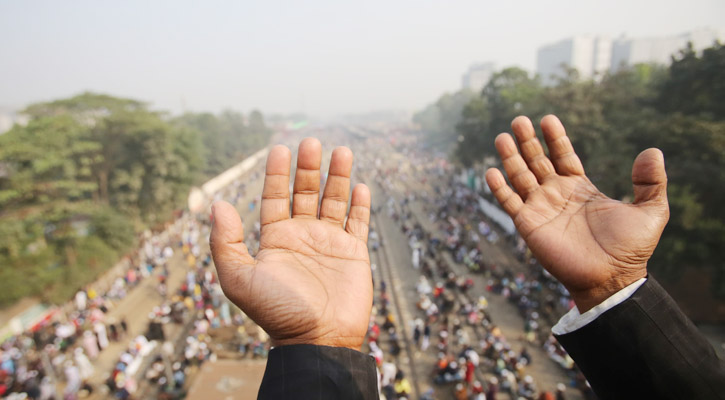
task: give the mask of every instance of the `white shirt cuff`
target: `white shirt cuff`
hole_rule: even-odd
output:
[[[569,333],[579,329],[588,324],[597,318],[602,314],[627,299],[645,282],[647,278],[641,278],[614,294],[598,305],[587,311],[582,315],[575,305],[568,313],[564,315],[552,329],[552,332],[556,335],[561,335]]]

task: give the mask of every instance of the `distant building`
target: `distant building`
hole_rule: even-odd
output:
[[[13,116],[11,114],[0,111],[0,134],[4,133],[10,129],[13,126],[14,122]]]
[[[473,64],[463,76],[462,79],[462,89],[469,89],[475,92],[480,92],[490,80],[495,71],[495,64],[490,62],[484,63]]]
[[[12,128],[14,124],[18,124],[23,125],[27,124],[28,120],[27,116],[17,113],[8,109],[0,108],[0,135],[6,132]]]
[[[553,44],[542,47],[537,51],[537,72],[541,77],[543,84],[553,84],[557,77],[563,77],[566,68],[575,68],[582,78],[591,78],[608,70],[611,63],[612,49],[612,41],[607,37],[601,37],[589,35],[583,35],[565,39]]]
[[[692,43],[694,50],[698,52],[712,46],[715,41],[725,41],[725,30],[707,29],[701,29],[674,36],[666,37],[636,38],[621,38],[613,41],[611,70],[616,71],[624,67],[644,63],[652,63],[666,65],[670,63],[673,55],[677,55],[688,43]]]
[[[700,51],[713,45],[716,40],[725,41],[725,30],[709,29],[701,29],[674,36],[646,38],[621,38],[613,40],[605,36],[583,35],[568,38],[555,43],[541,47],[537,53],[537,72],[541,77],[543,83],[549,85],[554,83],[557,77],[563,76],[566,67],[577,69],[582,79],[595,78],[608,71],[616,71],[623,67],[643,63],[651,63],[667,65],[671,62],[671,57],[687,46],[688,41],[692,43],[695,50]]]

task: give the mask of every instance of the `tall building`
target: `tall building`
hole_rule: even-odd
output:
[[[686,47],[688,42],[692,43],[695,50],[700,51],[713,45],[715,41],[725,41],[725,29],[700,29],[678,35],[666,37],[636,38],[621,38],[613,40],[605,36],[585,35],[576,36],[539,48],[537,55],[537,72],[541,77],[543,83],[549,85],[555,83],[557,77],[563,76],[566,68],[576,68],[582,78],[595,78],[608,71],[616,71],[623,67],[643,63],[651,63],[667,65],[671,62],[671,57]]]
[[[462,79],[462,89],[469,89],[475,92],[480,92],[487,84],[495,72],[495,64],[491,62],[474,64],[473,64],[463,76]]]
[[[715,41],[725,41],[725,29],[700,29],[671,37],[629,38],[621,38],[613,41],[611,70],[616,71],[624,67],[642,63],[651,63],[667,65],[671,62],[672,55],[676,55],[691,42],[695,51],[700,51],[713,45]]]
[[[575,68],[582,78],[591,78],[608,70],[611,63],[612,51],[612,41],[606,36],[580,35],[562,40],[556,43],[541,47],[537,53],[537,72],[541,77],[543,84],[553,84],[557,77],[563,77],[567,68]]]

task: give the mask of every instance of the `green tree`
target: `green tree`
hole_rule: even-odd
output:
[[[16,126],[0,138],[0,232],[4,239],[0,245],[0,305],[30,294],[36,294],[47,300],[61,301],[113,264],[135,242],[135,230],[168,220],[173,209],[183,206],[189,188],[201,178],[204,150],[199,131],[167,123],[163,114],[151,111],[141,102],[85,92],[75,97],[29,106],[25,112],[30,118],[27,126]]]
[[[205,162],[203,170],[206,176],[213,176],[236,164],[267,144],[270,138],[271,131],[267,128],[262,113],[258,111],[252,111],[247,122],[243,114],[233,111],[227,110],[216,116],[209,113],[187,113],[173,120],[176,126],[196,132],[204,146]]]
[[[658,88],[657,108],[664,113],[679,112],[688,115],[697,115],[702,118],[721,119],[725,118],[725,47],[721,44],[716,42],[713,46],[702,51],[700,56],[694,50],[691,43],[675,57],[668,71],[667,79],[663,80]]]
[[[190,187],[228,168],[267,144],[270,132],[260,111],[252,111],[247,125],[244,115],[229,110],[217,116],[210,114],[187,114],[174,119],[150,109],[143,102],[94,93],[84,93],[70,98],[31,105],[23,112],[30,117],[27,126],[16,126],[0,138],[0,248],[0,307],[24,296],[35,295],[52,302],[63,301],[110,266],[133,245],[138,231],[161,224],[171,218],[172,211],[184,206]]]
[[[532,77],[525,71],[519,68],[511,67],[495,74],[484,88],[480,97],[471,101],[464,107],[461,120],[456,128],[460,136],[456,152],[456,156],[464,165],[469,166],[481,160],[486,156],[495,154],[494,139],[499,133],[509,131],[511,122],[514,117],[521,114],[536,116],[541,115],[541,103],[542,87],[537,77]]]
[[[171,121],[178,127],[196,132],[202,143],[204,150],[204,161],[203,173],[207,176],[211,176],[225,169],[228,165],[228,160],[226,152],[227,144],[222,135],[222,129],[219,121],[212,113],[186,113]]]
[[[467,167],[481,161],[486,155],[495,154],[495,149],[493,145],[495,137],[497,133],[490,129],[490,112],[484,99],[482,98],[475,98],[464,107],[461,120],[455,128],[460,135],[460,142],[456,149],[456,158]]]
[[[653,121],[649,130],[644,131],[637,139],[640,148],[646,143],[661,148],[665,154],[669,183],[669,196],[671,207],[671,217],[660,245],[654,255],[653,262],[667,278],[674,279],[679,277],[683,267],[699,267],[711,271],[714,281],[714,289],[718,295],[725,297],[725,251],[722,246],[725,235],[725,212],[722,206],[725,201],[725,121],[710,121],[705,118],[674,113]]]
[[[17,126],[0,137],[0,157],[4,171],[4,177],[0,179],[0,208],[4,215],[20,206],[41,208],[51,203],[57,203],[59,198],[65,201],[76,201],[89,200],[98,187],[92,176],[92,166],[100,145],[89,138],[88,129],[67,115],[34,118],[24,127]]]
[[[447,152],[449,148],[457,143],[458,133],[456,127],[461,120],[463,111],[466,106],[476,95],[468,89],[464,89],[452,94],[447,93],[441,96],[435,103],[428,106],[413,116],[413,121],[419,125],[424,138],[428,143],[437,148]]]

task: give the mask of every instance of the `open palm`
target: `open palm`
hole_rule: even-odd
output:
[[[301,142],[299,149],[291,219],[289,209],[290,150],[283,146],[275,146],[269,153],[261,206],[261,226],[260,250],[255,259],[250,256],[244,243],[241,220],[235,209],[226,202],[216,202],[213,207],[214,223],[211,238],[212,253],[224,293],[268,333],[276,346],[303,343],[353,348],[359,350],[366,332],[372,303],[372,285],[369,256],[366,244],[370,211],[370,191],[365,185],[357,185],[353,190],[349,216],[347,207],[352,163],[352,152],[342,146],[333,152],[328,179],[318,213],[320,181],[321,146],[319,140],[308,138]]]
[[[521,149],[520,153],[511,135],[501,134],[496,140],[496,147],[502,159],[504,168],[516,192],[507,185],[500,171],[493,169],[487,171],[486,179],[495,196],[513,220],[519,232],[541,264],[567,287],[581,312],[594,306],[625,286],[646,275],[646,264],[655,248],[669,216],[666,192],[666,179],[663,156],[658,149],[648,149],[638,156],[633,166],[632,176],[635,199],[632,205],[610,199],[597,190],[585,175],[581,162],[575,153],[560,121],[555,116],[546,116],[541,124],[550,155],[546,157],[529,118],[519,117],[513,121],[512,128]]]

